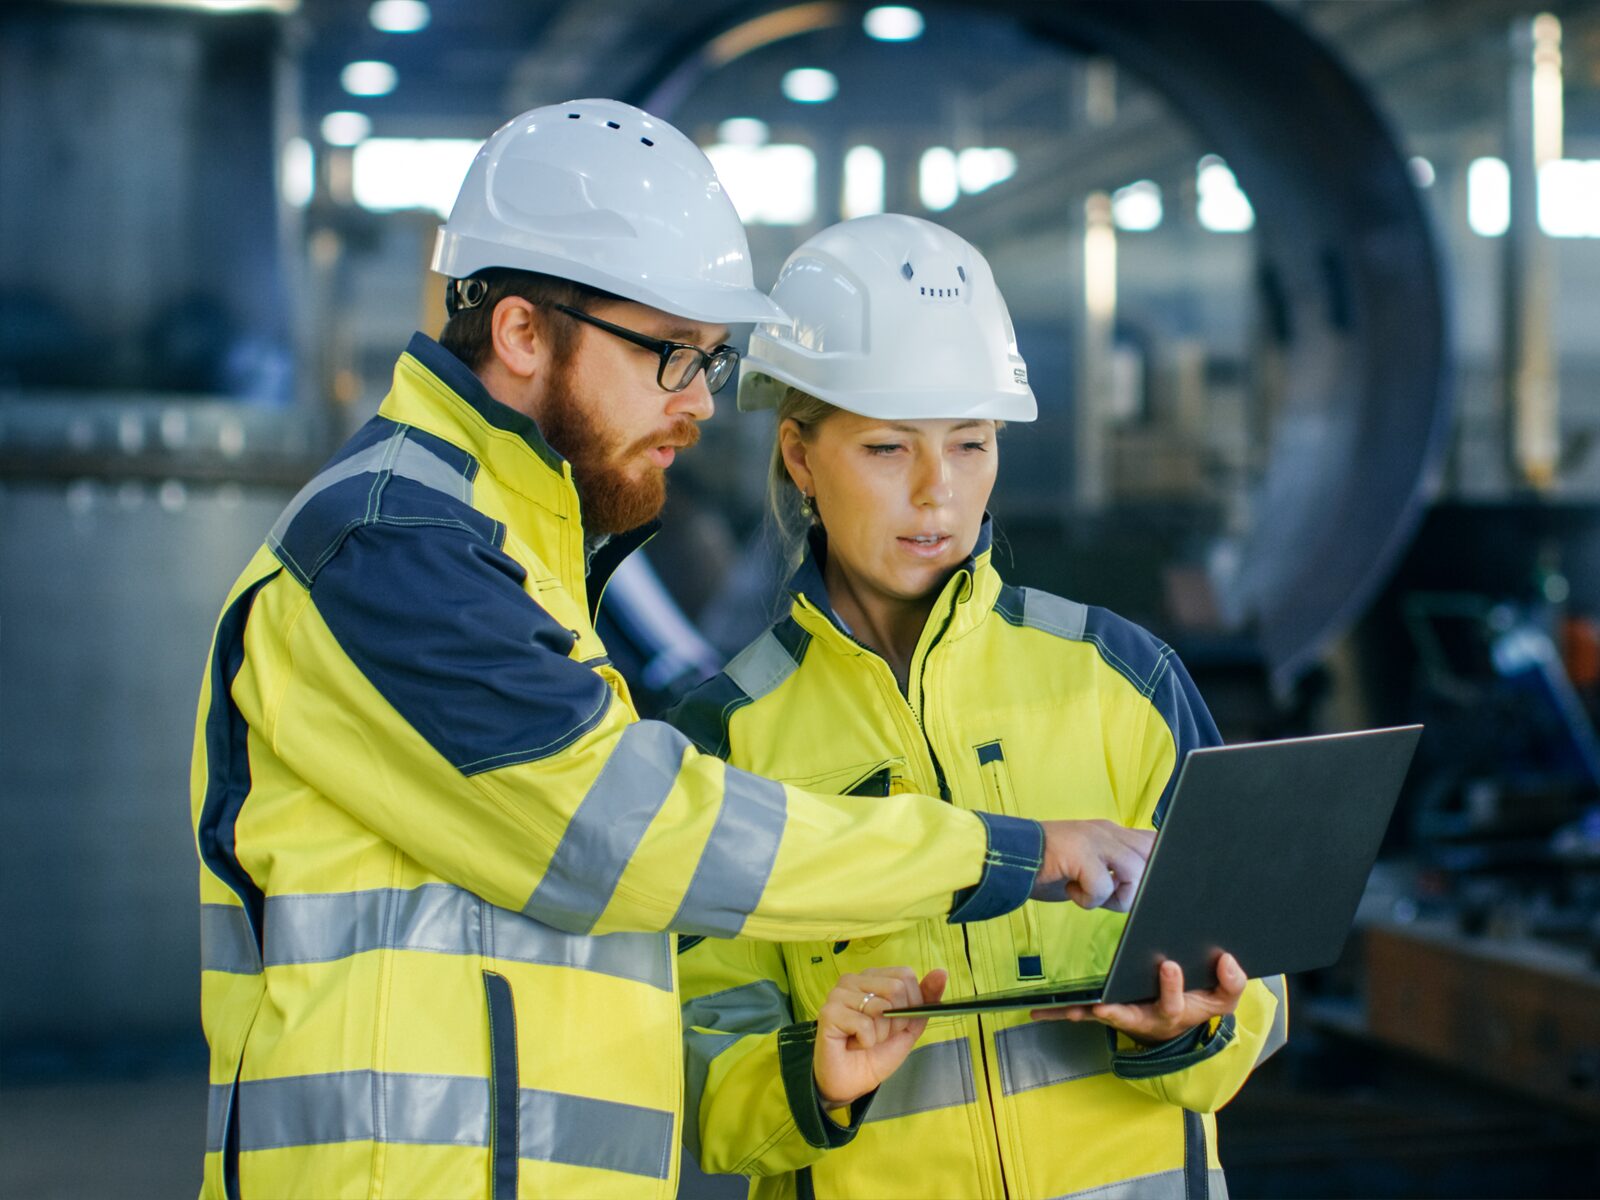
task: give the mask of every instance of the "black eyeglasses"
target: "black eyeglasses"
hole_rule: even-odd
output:
[[[657,380],[660,387],[670,392],[680,392],[691,383],[698,372],[704,369],[708,392],[715,394],[733,377],[740,357],[738,351],[724,344],[709,352],[690,344],[654,338],[612,323],[570,306],[557,304],[554,308],[578,320],[591,324],[624,340],[657,353],[659,357]]]

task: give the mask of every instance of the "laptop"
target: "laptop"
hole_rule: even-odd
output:
[[[1325,967],[1338,959],[1423,727],[1409,726],[1193,750],[1187,755],[1108,973],[890,1011],[895,1016],[947,1015],[1100,1003],[1143,1003],[1157,998],[1159,962],[1169,958],[1181,964],[1187,989],[1216,987],[1215,958],[1230,951],[1252,979]]]

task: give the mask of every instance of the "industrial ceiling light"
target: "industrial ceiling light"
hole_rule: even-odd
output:
[[[892,42],[915,40],[924,31],[924,20],[918,9],[908,6],[886,5],[875,7],[867,11],[863,19],[863,27],[868,36],[876,40]]]
[[[321,124],[321,133],[324,141],[331,145],[347,147],[357,145],[368,137],[372,129],[371,120],[363,113],[352,111],[337,111],[326,114]]]
[[[417,32],[427,27],[431,19],[430,7],[421,0],[376,0],[369,9],[369,20],[373,27],[383,32],[400,34]]]
[[[782,77],[781,90],[788,99],[797,103],[821,103],[829,101],[837,94],[838,84],[836,77],[829,71],[819,68],[797,68],[789,71]]]
[[[341,85],[351,95],[367,97],[387,95],[395,89],[398,79],[396,69],[387,62],[368,60],[350,62],[344,67],[340,75]]]
[[[769,140],[770,132],[767,123],[755,117],[733,117],[720,122],[717,129],[718,141],[725,144],[736,145],[757,146],[765,144]]]

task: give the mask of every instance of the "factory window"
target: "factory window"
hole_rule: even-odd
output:
[[[1015,174],[1017,162],[1015,152],[1003,147],[969,147],[957,153],[946,147],[932,147],[924,152],[919,163],[919,193],[923,206],[931,211],[941,211],[952,206],[962,193],[975,194],[1011,178]]]
[[[742,220],[748,224],[783,225],[802,225],[813,219],[816,207],[816,160],[811,148],[798,144],[745,145],[719,143],[706,147],[706,153]]]
[[[1473,160],[1468,169],[1468,222],[1473,231],[1481,236],[1494,237],[1503,235],[1509,226],[1510,214],[1510,181],[1508,168],[1503,160],[1491,156]]]
[[[885,203],[885,165],[882,153],[872,146],[860,145],[852,148],[845,154],[843,192],[841,206],[842,216],[847,219],[883,212]]]
[[[352,193],[359,206],[376,212],[409,209],[430,209],[446,217],[471,163],[482,143],[474,139],[443,139],[368,138],[354,148],[352,166]]]
[[[1538,220],[1542,231],[1551,237],[1600,237],[1600,160],[1559,159],[1545,164],[1539,174]]]

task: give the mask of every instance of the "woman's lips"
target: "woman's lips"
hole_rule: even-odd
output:
[[[898,544],[914,557],[926,559],[935,559],[941,556],[949,546],[951,539],[949,534],[934,534],[921,537],[908,537],[902,536],[897,539]]]

